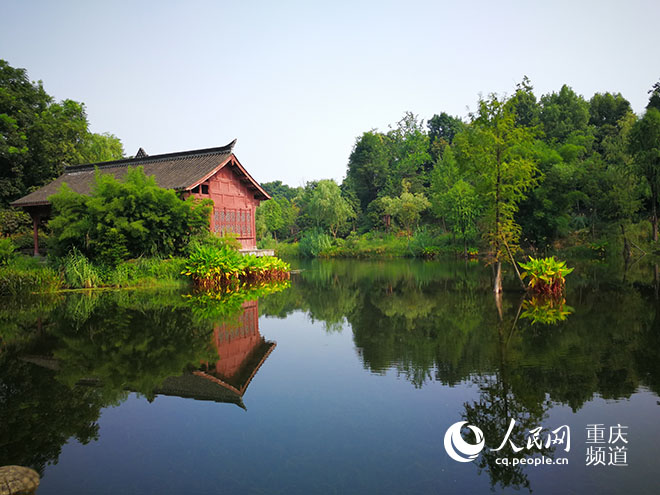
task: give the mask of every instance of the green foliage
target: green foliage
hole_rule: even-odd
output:
[[[0,295],[24,296],[33,292],[52,292],[61,288],[62,282],[57,272],[53,269],[41,266],[28,266],[30,267],[17,266],[14,262],[11,266],[6,266],[0,267]]]
[[[430,207],[431,204],[423,193],[410,193],[410,183],[405,180],[402,183],[402,192],[400,196],[393,198],[386,197],[382,198],[384,206],[384,212],[396,219],[403,228],[407,235],[410,236],[414,228],[418,223],[422,212]]]
[[[206,245],[214,247],[219,249],[225,247],[235,251],[242,249],[242,246],[236,235],[232,233],[227,233],[222,236],[209,232],[211,231],[204,230],[191,237],[190,241],[186,247],[185,253],[189,255],[192,252],[199,246]]]
[[[527,191],[536,184],[538,171],[536,158],[533,152],[535,133],[534,129],[516,125],[516,115],[511,104],[493,94],[487,99],[482,99],[479,103],[479,110],[473,117],[471,125],[466,131],[455,138],[459,159],[472,174],[476,183],[476,189],[485,207],[485,217],[483,223],[483,232],[493,257],[498,261],[506,259],[505,245],[515,250],[519,241],[521,230],[515,218],[519,203],[525,199]]]
[[[70,288],[95,288],[101,286],[101,276],[96,267],[94,267],[87,257],[80,253],[77,249],[73,248],[65,257],[58,261],[63,277],[65,285]]]
[[[12,208],[0,209],[0,235],[14,235],[26,233],[32,234],[32,221],[29,215],[23,211]]]
[[[654,241],[658,241],[658,216],[657,212],[660,183],[660,109],[652,107],[646,111],[643,117],[634,124],[630,133],[630,149],[639,175],[645,179],[651,191],[651,204],[653,227],[653,235]]]
[[[125,182],[120,182],[110,175],[97,173],[94,185],[90,195],[77,194],[65,185],[58,193],[50,197],[54,213],[49,225],[53,233],[51,248],[55,255],[62,255],[75,248],[90,259],[113,266],[117,265],[122,259],[135,258],[143,255],[162,256],[181,254],[192,237],[208,229],[210,209],[209,200],[199,201],[191,197],[182,202],[174,191],[158,187],[153,177],[147,177],[141,168],[127,170]]]
[[[191,277],[196,288],[204,290],[216,290],[235,289],[245,284],[274,280],[284,280],[289,278],[290,265],[277,258],[268,256],[258,257],[251,255],[242,255],[236,251],[224,246],[220,248],[208,245],[201,245],[194,248],[184,266],[182,273]]]
[[[299,243],[299,254],[303,257],[312,258],[319,257],[324,252],[330,249],[332,245],[332,239],[322,231],[317,229],[315,230],[311,230],[304,232]]]
[[[12,258],[13,258],[16,247],[12,240],[8,238],[4,238],[0,237],[0,266],[7,265]]]
[[[68,99],[57,103],[45,91],[41,82],[31,83],[25,70],[13,68],[5,60],[0,60],[0,134],[4,137],[0,142],[0,206],[4,206],[35,188],[43,185],[61,174],[64,164],[72,165],[109,158],[114,160],[123,156],[121,144],[115,136],[90,133],[84,105]]]
[[[333,237],[336,237],[339,230],[355,217],[355,212],[351,206],[341,195],[341,191],[338,185],[332,180],[320,180],[316,185],[313,191],[307,208],[309,213],[316,221],[316,226],[325,228],[331,233]]]
[[[565,276],[571,273],[575,269],[566,267],[565,261],[558,261],[553,257],[536,259],[531,256],[528,262],[519,264],[526,272],[521,273],[521,278],[525,278],[529,276],[529,288],[534,292],[540,294],[558,296],[563,292],[565,283]]]

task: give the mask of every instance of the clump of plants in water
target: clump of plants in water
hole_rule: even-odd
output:
[[[191,277],[196,288],[203,290],[219,290],[236,287],[245,284],[265,281],[284,280],[289,279],[290,266],[278,258],[269,256],[259,257],[252,255],[243,255],[227,246],[219,247],[208,245],[198,245],[192,251],[182,273]]]
[[[528,289],[537,294],[559,297],[563,292],[565,284],[565,276],[572,272],[574,268],[568,268],[564,261],[558,261],[553,257],[536,259],[531,257],[527,263],[520,263],[520,266],[526,271],[521,274],[521,278],[529,277]]]

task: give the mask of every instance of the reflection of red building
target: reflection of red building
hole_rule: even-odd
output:
[[[259,333],[258,322],[258,301],[250,301],[243,304],[244,311],[238,318],[236,322],[219,325],[214,330],[213,342],[218,354],[218,361],[214,363],[205,363],[201,370],[194,372],[195,375],[206,378],[228,389],[242,397],[250,382],[258,370],[277,344],[265,340]]]
[[[261,366],[275,348],[276,343],[265,340],[259,333],[258,320],[258,301],[250,301],[243,304],[244,311],[233,322],[220,325],[214,329],[213,344],[217,351],[218,359],[215,363],[203,363],[199,370],[166,379],[162,385],[155,393],[160,394],[229,403],[234,403],[245,409],[242,398],[249,384]]]

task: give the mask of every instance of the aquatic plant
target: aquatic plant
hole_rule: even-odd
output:
[[[542,294],[558,296],[562,293],[565,283],[565,276],[571,273],[574,269],[566,267],[565,261],[558,261],[553,257],[536,259],[531,256],[527,263],[519,263],[522,268],[526,271],[521,274],[522,279],[529,277],[528,289],[538,294]]]
[[[259,257],[252,255],[243,255],[227,246],[217,247],[209,245],[200,245],[193,248],[189,258],[185,264],[184,269],[181,273],[191,277],[196,288],[206,290],[215,290],[238,286],[242,284],[273,280],[285,280],[289,278],[290,265],[278,258],[269,256]]]

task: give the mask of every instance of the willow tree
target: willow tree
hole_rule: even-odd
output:
[[[481,198],[481,203],[484,207],[483,232],[495,270],[494,285],[495,294],[502,291],[501,277],[501,263],[512,257],[512,253],[517,250],[521,232],[520,226],[516,223],[515,218],[519,203],[526,198],[527,191],[536,184],[539,172],[534,154],[536,128],[516,125],[516,115],[513,106],[495,94],[491,94],[487,99],[480,99],[477,113],[471,116],[471,122],[467,129],[455,138],[458,159],[466,170],[474,179],[477,191]]]

